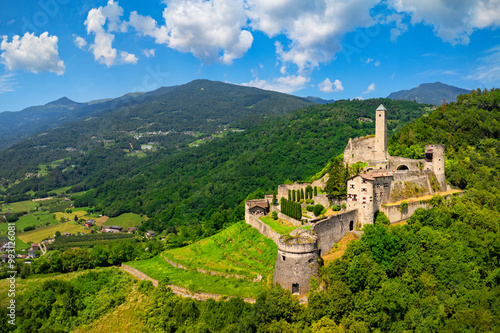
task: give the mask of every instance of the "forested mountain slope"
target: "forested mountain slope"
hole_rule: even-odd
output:
[[[200,146],[149,152],[141,159],[126,155],[122,147],[116,144],[110,147],[102,145],[83,155],[74,156],[52,171],[47,176],[39,178],[34,177],[12,186],[6,192],[12,200],[31,190],[45,193],[59,187],[74,186],[74,191],[89,190],[86,194],[76,200],[74,204],[82,206],[94,206],[106,215],[115,216],[125,212],[133,212],[145,214],[151,218],[144,227],[159,231],[169,227],[206,221],[217,211],[223,211],[225,221],[242,219],[242,206],[233,211],[245,197],[259,188],[265,191],[272,191],[287,179],[296,180],[304,179],[320,171],[329,160],[342,152],[349,138],[374,133],[374,123],[358,120],[358,118],[374,118],[374,109],[382,102],[389,109],[389,127],[391,131],[426,113],[425,106],[413,102],[382,99],[362,101],[340,101],[330,105],[317,105],[282,116],[270,119],[260,125],[249,127],[246,131],[233,133]]]
[[[409,90],[403,90],[391,93],[387,98],[398,100],[410,100],[422,103],[426,103],[436,105],[441,105],[444,99],[448,102],[455,102],[458,95],[470,93],[470,90],[460,88],[441,83],[442,82],[436,82],[434,83],[426,83],[419,85],[419,86]]]
[[[351,242],[342,258],[322,268],[320,280],[312,283],[313,288],[308,297],[309,304],[303,307],[288,291],[275,287],[259,295],[255,304],[244,303],[241,299],[202,302],[176,296],[164,286],[165,280],[155,289],[146,280],[134,288],[126,280],[113,286],[114,293],[108,293],[110,282],[124,280],[123,275],[109,270],[99,273],[113,278],[98,278],[92,272],[63,284],[46,281],[41,287],[21,293],[19,316],[25,320],[25,327],[41,327],[46,323],[57,323],[62,330],[77,323],[92,325],[91,319],[124,302],[124,298],[108,298],[110,294],[123,295],[133,293],[135,301],[130,299],[123,311],[133,306],[137,314],[129,319],[144,331],[170,332],[181,331],[234,332],[353,332],[496,332],[500,330],[500,212],[498,184],[498,117],[500,97],[499,90],[479,95],[475,94],[460,97],[457,103],[438,110],[410,124],[391,138],[391,150],[405,156],[420,155],[419,147],[427,143],[443,143],[447,145],[447,170],[453,173],[465,168],[463,178],[466,183],[464,196],[445,201],[438,195],[431,200],[433,208],[428,210],[420,209],[403,226],[387,226],[378,223],[364,227],[364,234],[359,241]],[[319,119],[330,119],[339,109],[329,110],[316,107],[289,115],[291,132],[299,119],[308,119],[319,113]],[[82,294],[94,301],[96,291],[101,289],[107,296],[95,304],[107,306],[96,314],[94,303],[82,303],[77,301]],[[299,153],[304,142],[294,135],[290,148]],[[339,132],[354,131],[352,122],[347,126],[334,128]],[[43,300],[43,311],[31,311]],[[319,131],[313,136],[320,139],[327,132]],[[271,167],[280,165],[279,158]],[[61,316],[61,309],[65,309],[65,316]],[[141,300],[140,306],[132,304]],[[301,144],[294,146],[298,138]]]
[[[51,129],[28,138],[0,152],[0,178],[12,181],[23,178],[26,172],[36,173],[40,164],[72,156],[80,156],[106,144],[122,149],[132,148],[140,150],[140,145],[152,141],[167,150],[190,143],[195,135],[205,134],[209,136],[222,129],[221,126],[237,122],[242,127],[262,120],[262,118],[279,115],[314,104],[310,101],[298,97],[260,89],[204,80],[197,80],[181,86],[165,87],[139,96],[127,95],[117,99],[72,109],[66,113],[66,118],[82,119],[78,121],[60,123],[60,127]],[[155,135],[145,135],[154,131]]]

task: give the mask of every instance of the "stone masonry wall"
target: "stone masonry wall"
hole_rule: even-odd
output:
[[[408,203],[408,207],[402,212],[400,210],[400,205],[382,205],[379,210],[385,214],[389,219],[391,223],[395,223],[404,220],[408,219],[418,208],[422,208],[426,209],[430,207],[429,202],[425,201],[422,202],[418,201],[416,202],[412,202]]]
[[[319,222],[315,223],[312,227],[312,229],[317,237],[318,248],[320,249],[322,255],[325,254],[333,247],[334,243],[338,242],[344,235],[350,231],[349,228],[350,221],[353,221],[353,226],[356,226],[358,214],[357,210],[354,210],[346,212],[337,215],[331,216]]]
[[[280,236],[277,232],[273,231],[271,227],[270,227],[255,216],[252,215],[248,213],[248,210],[245,210],[245,222],[250,225],[254,228],[258,230],[261,234],[271,239],[278,245],[279,240]]]

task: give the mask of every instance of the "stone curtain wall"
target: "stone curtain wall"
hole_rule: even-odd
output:
[[[422,208],[426,209],[431,207],[428,201],[418,201],[416,202],[412,202],[408,203],[408,207],[401,212],[400,205],[382,205],[379,210],[384,213],[389,219],[391,223],[395,223],[404,220],[408,219],[418,208]]]
[[[245,213],[245,222],[250,225],[254,228],[258,230],[261,234],[269,238],[275,242],[278,245],[279,240],[280,236],[277,232],[273,231],[270,227],[255,216],[254,216],[250,214],[246,208]]]
[[[370,136],[361,137],[350,140],[345,149],[343,154],[344,158],[344,163],[351,165],[359,161],[369,162],[374,160],[375,136],[369,135]]]
[[[351,211],[342,213],[337,215],[331,216],[319,222],[315,223],[312,227],[312,229],[317,237],[318,248],[321,250],[321,255],[325,254],[333,247],[334,243],[337,243],[343,236],[349,232],[349,225],[350,221],[353,221],[353,226],[356,226],[358,214],[357,210],[353,210]]]

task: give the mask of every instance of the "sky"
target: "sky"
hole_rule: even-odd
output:
[[[184,84],[196,79],[206,79],[273,90],[300,96],[313,96],[325,99],[371,98],[386,97],[392,92],[415,87],[422,83],[441,82],[467,89],[500,87],[500,0],[382,0],[144,0],[140,1],[94,0],[89,1],[55,0],[0,1],[0,111],[17,111],[30,106],[44,104],[64,96],[78,102],[118,97],[127,93],[150,91],[160,87]]]

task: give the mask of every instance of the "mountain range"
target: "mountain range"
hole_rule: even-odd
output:
[[[172,125],[172,129],[189,130],[194,129],[198,130],[194,124],[213,122],[217,118],[229,122],[235,121],[243,116],[250,117],[263,114],[278,115],[313,104],[313,102],[303,98],[276,92],[206,80],[196,80],[184,85],[165,87],[146,93],[130,93],[114,99],[107,99],[82,103],[75,102],[65,97],[41,106],[30,107],[18,112],[0,112],[0,149],[7,147],[14,143],[35,133],[83,119],[89,119],[99,114],[111,114],[119,110],[125,110],[137,113],[146,113],[139,117],[145,120],[150,115],[156,114],[161,116],[160,122],[179,121],[179,115],[184,115],[183,123],[188,129],[179,124]],[[151,119],[150,123],[156,120]]]
[[[414,101],[421,103],[437,105],[441,105],[443,103],[443,99],[449,102],[455,102],[459,94],[468,94],[472,91],[465,89],[459,88],[438,82],[434,83],[426,83],[419,85],[419,86],[409,90],[403,90],[391,93],[387,98],[398,100],[407,100]]]

